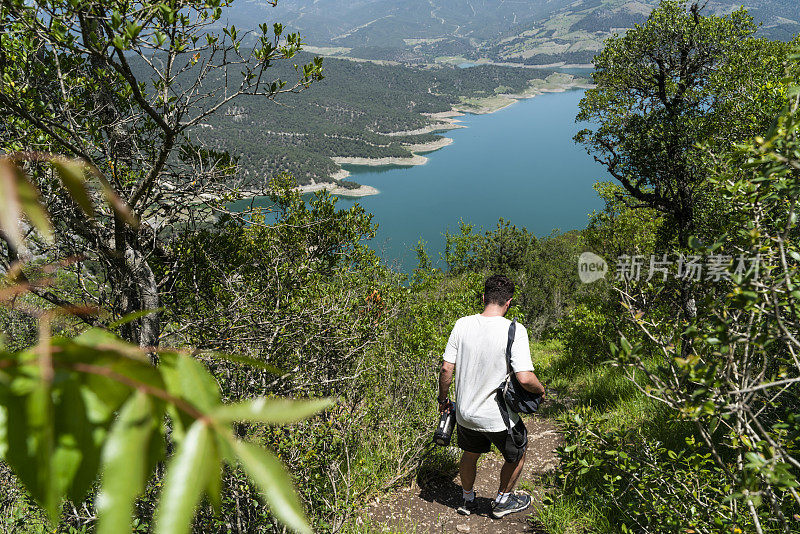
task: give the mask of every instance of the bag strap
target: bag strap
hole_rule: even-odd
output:
[[[509,385],[509,381],[511,380],[511,375],[513,371],[511,364],[511,350],[515,337],[516,325],[516,321],[514,318],[509,326],[506,352],[507,374],[506,380],[498,390],[496,394],[496,401],[498,404],[501,415],[509,433],[509,435],[512,431],[509,412],[508,408],[505,402],[504,395]]]
[[[511,364],[511,351],[513,343],[515,338],[516,324],[516,320],[514,319],[509,326],[506,353],[507,372],[509,377],[513,371]]]
[[[510,434],[512,427],[510,421],[510,417],[509,413],[508,408],[502,395],[500,389],[496,394],[496,401],[498,404],[501,416],[508,431]]]

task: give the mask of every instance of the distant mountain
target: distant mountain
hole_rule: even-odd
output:
[[[261,15],[273,18],[303,32],[312,43],[348,47],[366,46],[387,47],[405,46],[408,39],[466,38],[483,41],[492,39],[514,25],[538,20],[570,4],[575,0],[337,0],[280,0],[275,9],[262,0],[245,0],[235,3],[230,15],[233,22],[239,21],[243,24]]]
[[[555,62],[588,63],[603,46],[603,41],[614,33],[624,32],[635,24],[645,22],[653,8],[659,3],[655,0],[577,0],[543,18],[511,28],[501,37],[482,47],[480,51],[481,55],[496,60],[542,65]],[[706,3],[704,14],[727,14],[743,5],[761,25],[760,34],[768,38],[788,40],[800,32],[800,2],[796,0],[711,0]]]
[[[423,63],[436,61],[455,62],[481,59],[529,64],[570,63],[587,63],[602,47],[603,41],[613,33],[619,32],[645,21],[658,0],[281,0],[274,9],[264,0],[239,0],[228,11],[229,22],[243,28],[254,28],[258,23],[278,21],[301,33],[310,44],[329,48],[328,53],[371,59],[386,59]],[[774,39],[789,39],[800,32],[800,0],[708,0],[706,13],[728,13],[744,4],[762,25],[761,34]]]

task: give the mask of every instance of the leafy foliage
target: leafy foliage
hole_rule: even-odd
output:
[[[696,213],[710,164],[698,144],[710,144],[719,147],[763,132],[784,104],[785,87],[775,81],[781,78],[787,45],[752,38],[757,27],[745,10],[723,17],[701,15],[695,5],[690,12],[685,2],[664,0],[651,14],[646,23],[621,36],[611,38],[595,61],[595,89],[588,90],[580,105],[578,120],[596,121],[599,127],[580,131],[575,139],[587,147],[635,201],[665,214],[680,246],[686,247],[689,236],[697,230]]]
[[[562,317],[574,303],[575,297],[582,291],[574,266],[583,243],[580,233],[555,234],[538,239],[523,228],[519,228],[500,218],[496,229],[477,234],[472,225],[461,223],[459,234],[445,233],[445,249],[442,255],[450,274],[499,272],[509,274],[519,285],[514,301],[519,307],[521,313],[529,322],[527,326],[536,336],[551,331]]]
[[[792,56],[780,89],[764,97],[767,102],[752,113],[792,101],[776,118],[767,133],[732,149],[724,144],[726,134],[711,134],[705,146],[691,149],[706,155],[695,161],[704,178],[702,205],[717,207],[697,213],[701,235],[685,239],[697,256],[721,258],[730,269],[730,276],[696,281],[685,291],[698,296],[695,314],[674,315],[681,289],[671,282],[614,280],[609,286],[615,293],[598,292],[578,317],[566,320],[565,345],[591,346],[600,336],[580,328],[580,323],[596,333],[604,318],[613,322],[617,340],[611,344],[609,375],[623,377],[636,389],[603,405],[586,406],[565,420],[568,444],[561,452],[563,472],[559,479],[566,496],[586,499],[594,507],[608,510],[605,517],[625,532],[683,532],[687,527],[697,532],[791,532],[800,506],[797,491],[797,425],[798,371],[794,345],[797,315],[793,302],[797,268],[792,244],[796,235],[795,198],[797,56]],[[586,237],[610,252],[653,254],[675,237],[663,225],[644,225],[649,211],[635,205],[630,195],[618,192],[614,197],[634,208],[608,209],[593,220]],[[757,264],[741,270],[733,269],[741,258],[755,259]],[[736,128],[751,128],[749,112]],[[770,64],[778,55],[764,53],[763,64]],[[737,104],[751,110],[745,98]],[[730,81],[734,71],[721,72]],[[777,79],[766,84],[775,90]]]
[[[144,351],[101,329],[88,329],[76,338],[52,337],[51,323],[58,314],[93,313],[87,310],[56,308],[39,315],[39,342],[31,348],[13,352],[0,348],[0,456],[7,462],[34,500],[42,506],[52,524],[58,520],[63,500],[82,501],[99,476],[102,480],[96,497],[97,533],[117,532],[129,529],[135,499],[140,495],[156,466],[166,457],[168,440],[174,451],[165,470],[163,489],[156,514],[155,532],[171,533],[190,532],[195,509],[204,495],[219,507],[223,464],[240,465],[263,491],[275,515],[297,532],[310,532],[301,506],[286,472],[271,452],[241,441],[232,427],[238,421],[287,424],[310,416],[331,404],[328,400],[290,401],[259,398],[223,405],[219,385],[202,363],[189,353],[159,351],[159,366],[154,366]],[[5,188],[0,203],[2,211],[25,215],[47,230],[46,212],[35,194],[17,195],[17,191],[36,192],[16,163],[4,158],[0,164],[5,171]],[[5,280],[0,302],[7,305],[26,292],[30,282],[16,279],[21,273],[17,265]],[[57,162],[60,178],[71,191],[78,185],[67,164]],[[18,219],[0,224],[5,236],[18,232]]]

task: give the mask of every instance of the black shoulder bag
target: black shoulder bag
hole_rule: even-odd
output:
[[[535,394],[527,390],[521,385],[516,377],[511,364],[511,350],[515,336],[516,328],[516,321],[514,320],[509,327],[507,347],[506,350],[507,376],[497,389],[496,398],[503,419],[510,433],[511,433],[511,426],[508,411],[528,414],[535,413],[542,401],[543,397],[541,394]]]

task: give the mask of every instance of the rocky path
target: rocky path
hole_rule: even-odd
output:
[[[470,516],[460,516],[456,510],[461,500],[461,487],[458,475],[437,473],[418,476],[409,487],[402,488],[370,504],[366,514],[369,518],[372,532],[431,534],[467,533],[472,534],[508,534],[529,533],[546,534],[546,530],[535,519],[535,509],[542,496],[540,480],[541,476],[556,469],[558,461],[554,451],[563,441],[552,421],[538,416],[526,419],[529,436],[529,445],[524,469],[517,487],[518,491],[530,490],[535,504],[526,511],[495,520],[489,517],[490,505],[496,494],[503,459],[497,451],[481,456],[475,487],[479,509]]]

